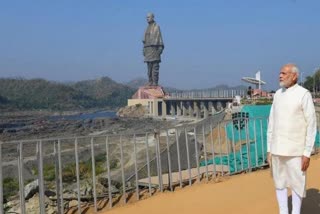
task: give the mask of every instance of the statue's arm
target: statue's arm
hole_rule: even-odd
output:
[[[158,42],[159,40],[161,45],[158,45],[157,47],[159,54],[162,54],[164,48],[163,39],[162,41],[162,36],[161,32],[160,27],[159,25],[156,25],[156,29],[158,38]]]
[[[145,42],[145,35],[142,40],[143,46],[143,56],[145,56],[145,46],[144,48]]]
[[[165,46],[161,45],[159,47],[158,45],[158,50],[159,54],[162,54],[164,47]]]

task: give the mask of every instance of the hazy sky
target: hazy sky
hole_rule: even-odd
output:
[[[155,12],[155,19],[161,28],[165,46],[160,67],[160,84],[180,88],[206,88],[219,84],[240,85],[242,76],[253,76],[257,70],[261,70],[263,79],[269,84],[264,88],[271,89],[277,88],[279,67],[288,62],[298,63],[304,77],[311,74],[316,67],[320,65],[320,0],[186,0],[182,1],[166,0],[82,0],[39,1],[33,0],[1,0],[0,5],[0,77],[42,78],[59,81],[75,81],[108,76],[119,82],[125,82],[138,77],[146,77],[146,66],[143,62],[142,49],[142,39],[146,25],[146,14],[150,11]]]

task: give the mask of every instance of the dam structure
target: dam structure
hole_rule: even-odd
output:
[[[140,104],[146,108],[148,116],[155,117],[165,117],[169,116],[179,118],[177,117],[202,118],[206,118],[210,115],[214,115],[215,113],[220,111],[226,108],[230,104],[236,102],[236,97],[244,97],[246,94],[246,90],[202,90],[186,91],[170,93],[165,93],[162,87],[158,86],[154,87],[150,86],[144,86],[139,88],[137,92],[133,95],[132,99],[128,99],[128,106],[136,105]]]

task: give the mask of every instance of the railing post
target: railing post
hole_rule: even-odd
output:
[[[211,136],[212,152],[213,166],[213,171],[214,175],[212,176],[216,177],[216,171],[215,156],[214,142],[213,135],[213,127],[211,123],[210,126],[210,131],[211,129],[210,134],[211,132],[210,136]]]
[[[2,143],[0,140],[0,214],[3,214],[4,213],[3,204],[3,181],[2,166]]]
[[[227,145],[227,155],[228,165],[228,169],[229,175],[231,175],[231,171],[230,166],[231,165],[230,160],[230,152],[231,150],[229,146],[227,131],[226,124],[224,125],[225,135],[225,141]]]
[[[77,187],[77,192],[78,208],[78,213],[81,214],[81,209],[80,192],[80,180],[79,165],[78,148],[78,140],[76,137],[75,142],[75,153],[76,167],[76,171]]]
[[[170,190],[173,191],[172,182],[172,176],[171,161],[170,148],[169,141],[169,137],[168,130],[166,130],[166,141],[167,147],[168,163],[168,175]]]
[[[241,116],[238,121],[238,134],[239,142],[238,142],[240,145],[240,158],[241,166],[241,170],[244,170],[243,159],[242,145],[241,140],[241,129],[240,122]]]
[[[222,161],[222,151],[221,136],[220,127],[220,123],[218,123],[218,136],[220,151],[220,160],[221,168],[222,172],[221,170],[221,175],[224,176],[224,169]]]
[[[111,187],[111,180],[110,163],[109,146],[108,139],[109,141],[109,137],[107,135],[106,140],[106,160],[107,168],[108,184],[108,191],[109,203],[109,207],[112,208],[113,204],[112,198]]]
[[[199,160],[198,147],[197,136],[196,127],[194,127],[194,140],[195,148],[195,152],[196,158],[195,156],[196,161],[197,171],[197,179],[199,183],[200,181],[200,173]]]
[[[206,166],[205,164],[206,176],[206,181],[208,181],[208,168],[207,153],[206,145],[205,132],[204,125],[202,125],[203,142],[204,154],[205,160]]]
[[[61,214],[60,209],[61,205],[60,203],[60,199],[59,182],[59,169],[58,162],[59,164],[58,159],[58,154],[57,150],[58,151],[57,147],[58,145],[56,141],[54,141],[54,151],[55,167],[55,181],[56,189],[57,203],[56,212],[59,214]]]
[[[156,158],[157,164],[157,169],[158,177],[159,181],[160,191],[163,192],[163,188],[162,175],[161,156],[160,149],[160,130],[159,133],[154,133],[156,134],[155,145]]]
[[[250,173],[252,171],[251,156],[250,144],[249,137],[250,137],[249,134],[249,119],[247,119],[249,118],[245,119],[245,131],[246,137],[247,153],[247,159],[248,169]]]
[[[148,137],[148,133],[146,133],[146,142],[145,140],[146,148],[146,152],[147,164],[148,180],[149,191],[149,195],[152,196],[151,182],[150,167],[150,163],[149,152]]]
[[[63,214],[64,212],[64,207],[63,192],[63,188],[62,171],[61,154],[61,142],[62,141],[58,140],[58,168],[59,174],[58,172],[59,180],[59,187],[60,203],[60,213]]]
[[[319,115],[317,118],[317,130],[319,134],[320,132],[320,124]],[[319,152],[319,147],[317,147],[316,143],[314,146],[314,150],[315,154],[318,154]],[[320,136],[318,136],[318,141],[320,144]],[[267,119],[268,123],[269,123],[269,122]]]
[[[185,141],[186,145],[187,159],[188,170],[189,176],[189,184],[191,187],[192,182],[191,177],[191,172],[190,161],[189,152],[188,137],[187,130],[185,127]]]
[[[120,149],[121,165],[121,171],[122,179],[122,183],[123,187],[122,185],[123,195],[123,200],[125,204],[127,203],[126,192],[125,174],[124,173],[124,164],[123,149],[122,135],[120,135]]]
[[[39,204],[40,212],[41,214],[45,214],[45,205],[44,188],[43,170],[43,143],[41,139],[38,143],[37,141],[38,149],[38,174],[39,192]]]
[[[261,135],[261,139],[262,153],[263,162],[265,162],[265,158],[264,147],[263,132],[263,128],[262,119],[260,119],[260,125]]]
[[[23,160],[23,145],[21,141],[18,145],[19,156],[18,159],[18,169],[19,185],[19,189],[20,203],[21,213],[24,214],[26,213],[25,207],[25,203],[24,186],[23,168],[24,167]]]
[[[176,138],[177,152],[178,163],[179,179],[180,187],[182,187],[182,177],[181,166],[180,157],[180,153],[179,142],[178,129],[176,129],[176,133],[174,134],[176,134]]]
[[[91,141],[91,153],[92,169],[92,181],[93,189],[94,205],[94,211],[97,212],[97,203],[96,186],[96,181],[95,164],[95,160],[94,143],[94,139],[92,136]]]
[[[136,194],[137,200],[141,199],[139,197],[139,189],[138,174],[137,158],[136,138],[136,137],[135,133],[133,137],[134,147],[134,159],[135,173],[136,189]]]
[[[260,166],[259,165],[258,160],[258,156],[257,143],[256,128],[256,120],[254,117],[254,123],[253,121],[254,125],[254,133],[255,147],[255,155],[256,167]]]
[[[232,148],[234,159],[234,169],[236,173],[238,170],[237,162],[236,159],[236,155],[235,142],[235,138],[234,127],[234,123],[233,125],[234,120],[232,120],[231,125],[232,131],[231,129],[232,133]]]

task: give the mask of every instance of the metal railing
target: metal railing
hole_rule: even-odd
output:
[[[78,213],[84,212],[89,207],[95,212],[104,209],[112,208],[118,204],[125,204],[135,195],[136,200],[152,195],[157,191],[174,191],[175,187],[191,186],[195,182],[208,181],[218,176],[230,175],[246,171],[248,172],[266,166],[266,140],[267,118],[243,118],[239,117],[226,121],[217,121],[213,118],[209,118],[197,124],[182,126],[150,133],[138,133],[131,135],[107,135],[13,141],[0,143],[0,200],[6,202],[10,201],[10,195],[19,195],[19,199],[16,205],[16,213],[28,213],[27,203],[30,197],[25,185],[27,180],[37,180],[38,186],[37,191],[39,199],[39,213],[46,213],[48,196],[52,208],[58,213],[63,213],[71,209]],[[16,180],[18,188],[8,188],[5,183],[11,177]],[[7,203],[0,203],[0,214],[4,213]],[[74,206],[70,205],[71,201],[76,202]]]
[[[188,99],[207,98],[233,98],[236,96],[240,96],[242,97],[246,95],[246,90],[198,90],[194,91],[187,91],[177,92],[173,92],[169,94],[169,98],[173,98],[182,99],[180,98]]]

